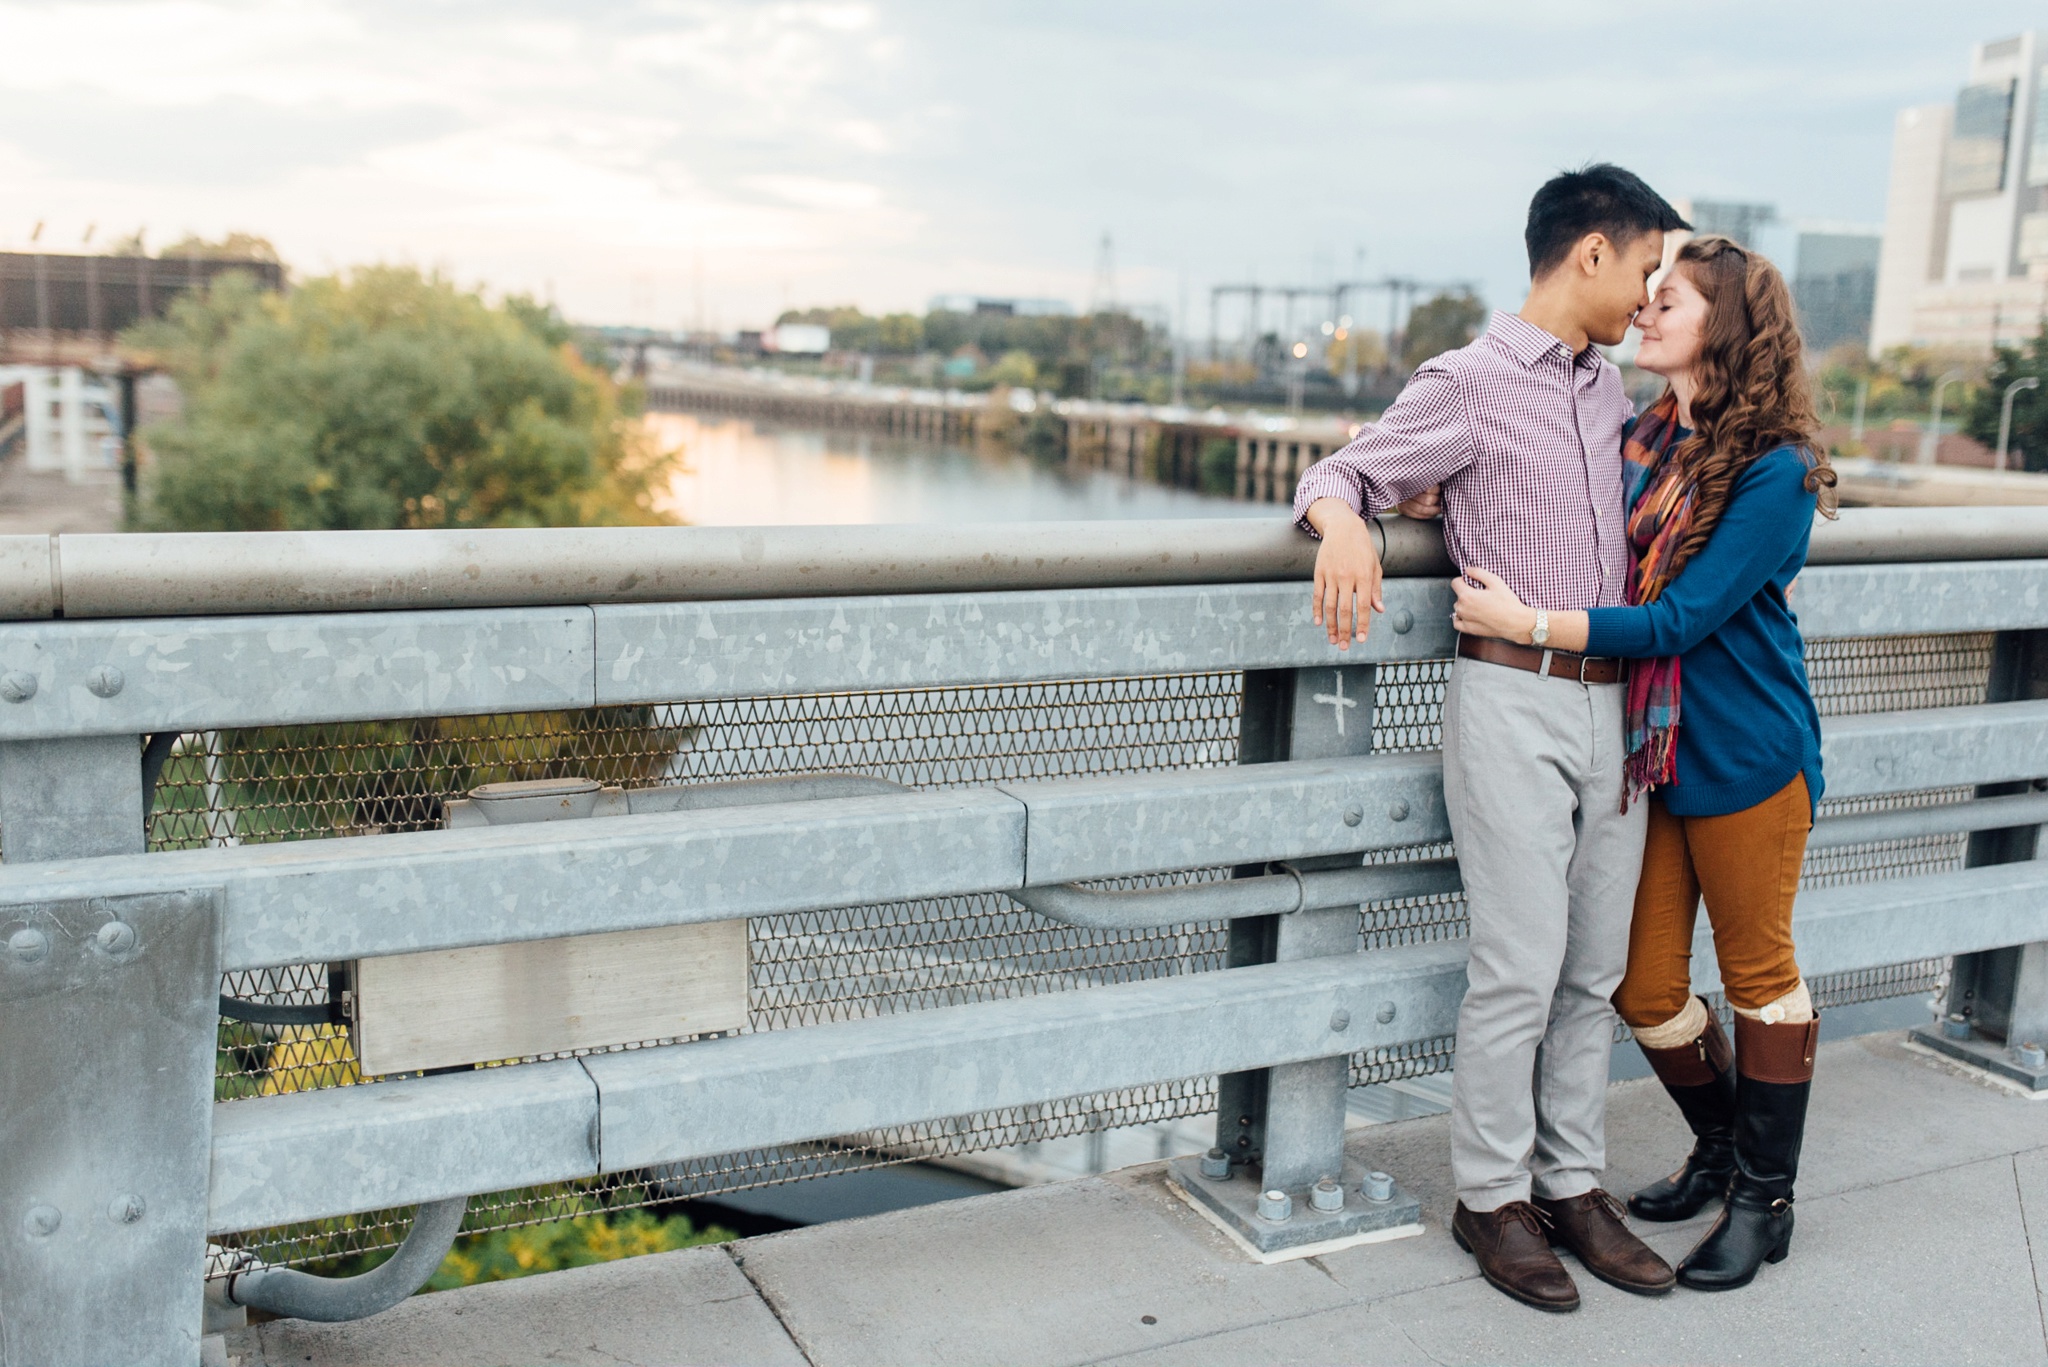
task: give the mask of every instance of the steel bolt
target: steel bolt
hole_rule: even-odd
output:
[[[1380,1005],[1376,1012],[1376,1020],[1381,1024],[1390,1024],[1395,1018],[1397,1013],[1395,1004],[1391,1002],[1385,1002]]]
[[[52,1205],[39,1204],[30,1208],[23,1220],[24,1231],[31,1237],[45,1237],[55,1232],[63,1222],[61,1212]]]
[[[49,948],[48,940],[43,932],[32,927],[23,927],[13,932],[8,941],[8,950],[17,961],[23,963],[37,963],[47,956]]]
[[[1394,1193],[1394,1182],[1390,1174],[1378,1171],[1367,1172],[1362,1185],[1362,1193],[1366,1200],[1377,1203],[1384,1203],[1392,1200]]]
[[[1389,818],[1395,822],[1403,822],[1408,818],[1410,811],[1409,804],[1404,800],[1397,800],[1390,805],[1388,812]]]
[[[1291,1198],[1286,1192],[1276,1189],[1261,1191],[1257,1204],[1257,1213],[1260,1218],[1273,1223],[1283,1223],[1291,1218],[1292,1210]]]
[[[1227,1153],[1219,1147],[1212,1147],[1200,1158],[1200,1172],[1204,1178],[1217,1181],[1228,1180],[1231,1174],[1231,1162]]]
[[[0,697],[9,702],[18,703],[26,702],[35,696],[38,688],[38,680],[34,674],[17,670],[0,675]]]
[[[136,946],[137,938],[134,928],[126,922],[112,920],[102,925],[96,933],[96,942],[101,951],[111,955],[126,954]]]
[[[1333,1213],[1343,1210],[1345,1199],[1342,1187],[1333,1179],[1327,1176],[1320,1179],[1311,1190],[1310,1198],[1313,1209],[1323,1213]]]
[[[1364,814],[1363,806],[1353,805],[1345,810],[1342,815],[1342,820],[1347,827],[1355,827],[1361,824]]]
[[[87,677],[88,690],[100,698],[112,698],[121,692],[125,683],[124,673],[117,667],[103,664],[91,669]]]
[[[1399,609],[1391,615],[1390,621],[1393,631],[1397,634],[1405,634],[1414,628],[1414,616],[1408,609]]]
[[[1330,1019],[1330,1029],[1334,1032],[1342,1032],[1348,1029],[1351,1019],[1350,1013],[1344,1009],[1340,1008],[1334,1011]]]
[[[2038,1071],[2048,1067],[2048,1052],[2041,1044],[2034,1042],[2023,1042],[2014,1046],[2013,1051],[2015,1059],[2021,1066]]]
[[[1943,1018],[1940,1027],[1943,1036],[1955,1040],[1967,1040],[1971,1038],[1971,1027],[1968,1018],[1960,1013],[1951,1013]]]
[[[142,1197],[137,1194],[130,1193],[116,1196],[108,1207],[108,1217],[118,1224],[133,1224],[140,1220],[145,1212],[146,1205]]]

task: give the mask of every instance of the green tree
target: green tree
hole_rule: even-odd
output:
[[[1443,293],[1418,306],[1410,313],[1402,348],[1402,363],[1411,370],[1437,355],[1467,345],[1476,337],[1486,318],[1485,306],[1470,293]]]
[[[139,326],[128,340],[157,358],[181,386],[184,412],[141,433],[153,458],[136,521],[141,527],[169,530],[339,529],[648,524],[662,521],[652,504],[675,458],[654,448],[629,420],[627,396],[575,353],[559,317],[523,298],[493,309],[477,295],[409,268],[380,266],[311,281],[287,295],[265,294],[247,276],[231,273],[175,302],[168,319]]]
[[[2035,388],[2014,394],[2010,438],[2011,448],[2022,456],[2011,464],[2013,469],[2048,470],[2048,323],[2044,327],[2025,348],[1999,347],[1984,382],[1976,387],[1962,426],[1965,433],[1988,446],[1996,448],[2005,393],[2012,382],[2033,376],[2040,382]]]

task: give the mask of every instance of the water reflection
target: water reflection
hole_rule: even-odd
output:
[[[1007,451],[916,443],[871,434],[790,427],[679,413],[654,413],[645,419],[655,440],[684,449],[686,466],[671,482],[662,510],[694,525],[842,524],[1158,518],[1285,515],[1272,507],[1215,498],[1098,472],[1043,465]]]

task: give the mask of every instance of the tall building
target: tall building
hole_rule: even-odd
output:
[[[1799,232],[1792,286],[1803,336],[1808,349],[1818,354],[1847,341],[1867,344],[1870,334],[1882,239],[1876,231],[1841,228],[1808,227]]]
[[[2027,339],[2048,322],[2048,85],[2042,69],[2048,58],[2040,33],[2025,33],[1976,45],[1967,83],[1951,103],[1903,110],[1896,120],[1883,249],[1878,268],[1870,344],[1873,355],[1896,345],[1935,346],[1980,353]]]

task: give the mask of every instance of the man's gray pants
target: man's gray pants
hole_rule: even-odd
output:
[[[1460,1200],[1480,1212],[1537,1195],[1558,1200],[1595,1188],[1605,1163],[1604,1110],[1615,1016],[1609,1000],[1625,970],[1631,910],[1642,858],[1648,808],[1640,801],[1622,813],[1625,684],[1589,685],[1460,657],[1453,662],[1444,709],[1444,791],[1470,914],[1469,986],[1459,1017],[1452,1102],[1452,1165]]]

